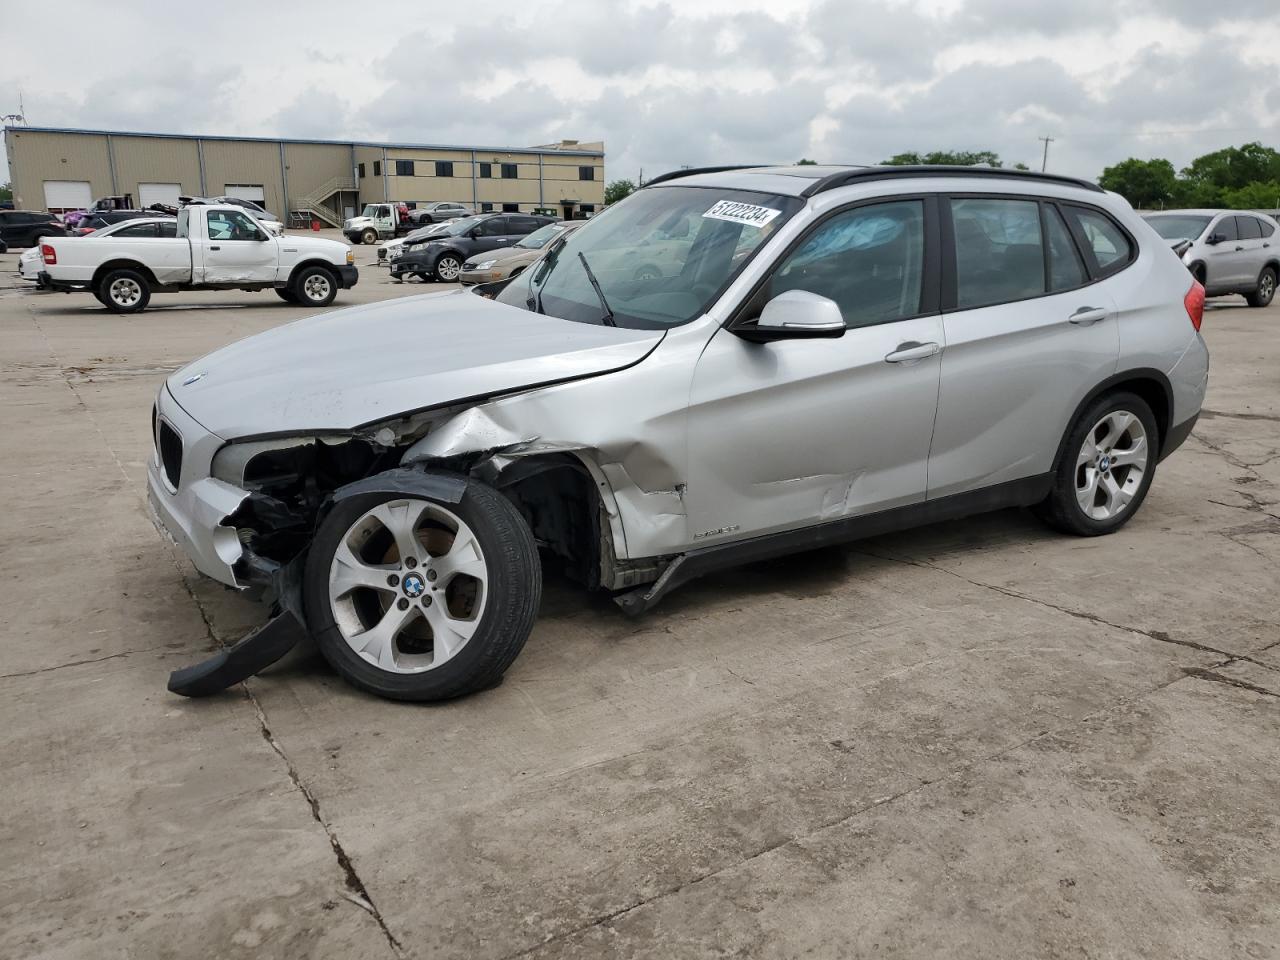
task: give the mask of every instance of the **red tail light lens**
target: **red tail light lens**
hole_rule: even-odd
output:
[[[52,245],[43,242],[40,247],[41,254],[44,261],[47,265],[56,265],[57,261],[56,252]]]
[[[1194,281],[1184,298],[1184,305],[1191,322],[1196,332],[1201,329],[1205,304],[1205,289],[1198,281]]]

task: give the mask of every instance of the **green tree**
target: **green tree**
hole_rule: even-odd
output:
[[[796,164],[797,166],[812,165],[817,165],[816,161],[805,158],[801,158]]]
[[[1259,181],[1248,184],[1235,190],[1226,191],[1223,198],[1226,207],[1237,209],[1280,210],[1280,180],[1264,181]]]
[[[1098,181],[1103,188],[1119,193],[1135,207],[1146,208],[1169,203],[1174,200],[1179,186],[1174,168],[1170,161],[1159,158],[1148,160],[1131,158],[1104,169]]]
[[[924,154],[913,151],[900,153],[883,162],[884,165],[950,165],[969,166],[982,164],[994,167],[1002,167],[1002,161],[995,152],[987,150],[980,151],[935,151]]]
[[[13,196],[11,183],[6,183],[0,186],[0,201],[11,201]]]
[[[1193,185],[1214,187],[1222,191],[1237,190],[1252,183],[1267,182],[1280,180],[1280,153],[1256,141],[1237,147],[1229,147],[1197,157],[1182,172],[1183,178]]]
[[[610,182],[605,189],[604,199],[606,205],[615,203],[629,196],[636,188],[634,182],[628,179],[621,179]]]
[[[1030,167],[1026,164],[1022,162],[1018,162],[1013,165],[1013,169],[1021,171],[1029,171]]]

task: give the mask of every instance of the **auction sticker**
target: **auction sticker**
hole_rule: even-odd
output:
[[[780,214],[781,210],[740,202],[723,200],[716,203],[702,215],[704,217],[737,223],[758,228],[762,228]]]

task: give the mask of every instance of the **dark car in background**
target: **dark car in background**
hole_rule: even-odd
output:
[[[68,234],[72,236],[82,237],[108,226],[130,219],[151,218],[156,217],[156,212],[148,210],[112,210],[86,214]]]
[[[446,226],[440,236],[410,245],[406,243],[400,256],[391,263],[391,276],[398,279],[411,275],[423,280],[433,279],[448,282],[457,281],[465,261],[477,254],[511,246],[527,235],[557,220],[553,217],[511,213],[493,213],[464,218]]]
[[[36,245],[44,237],[68,235],[66,229],[54,214],[41,212],[0,210],[0,237],[9,247],[28,247]]]

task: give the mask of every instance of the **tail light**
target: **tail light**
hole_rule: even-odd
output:
[[[53,246],[47,243],[41,243],[40,250],[42,258],[47,265],[57,265],[57,260],[56,252]]]
[[[1205,304],[1205,289],[1200,282],[1194,281],[1184,298],[1184,305],[1192,325],[1197,332],[1201,329]]]

